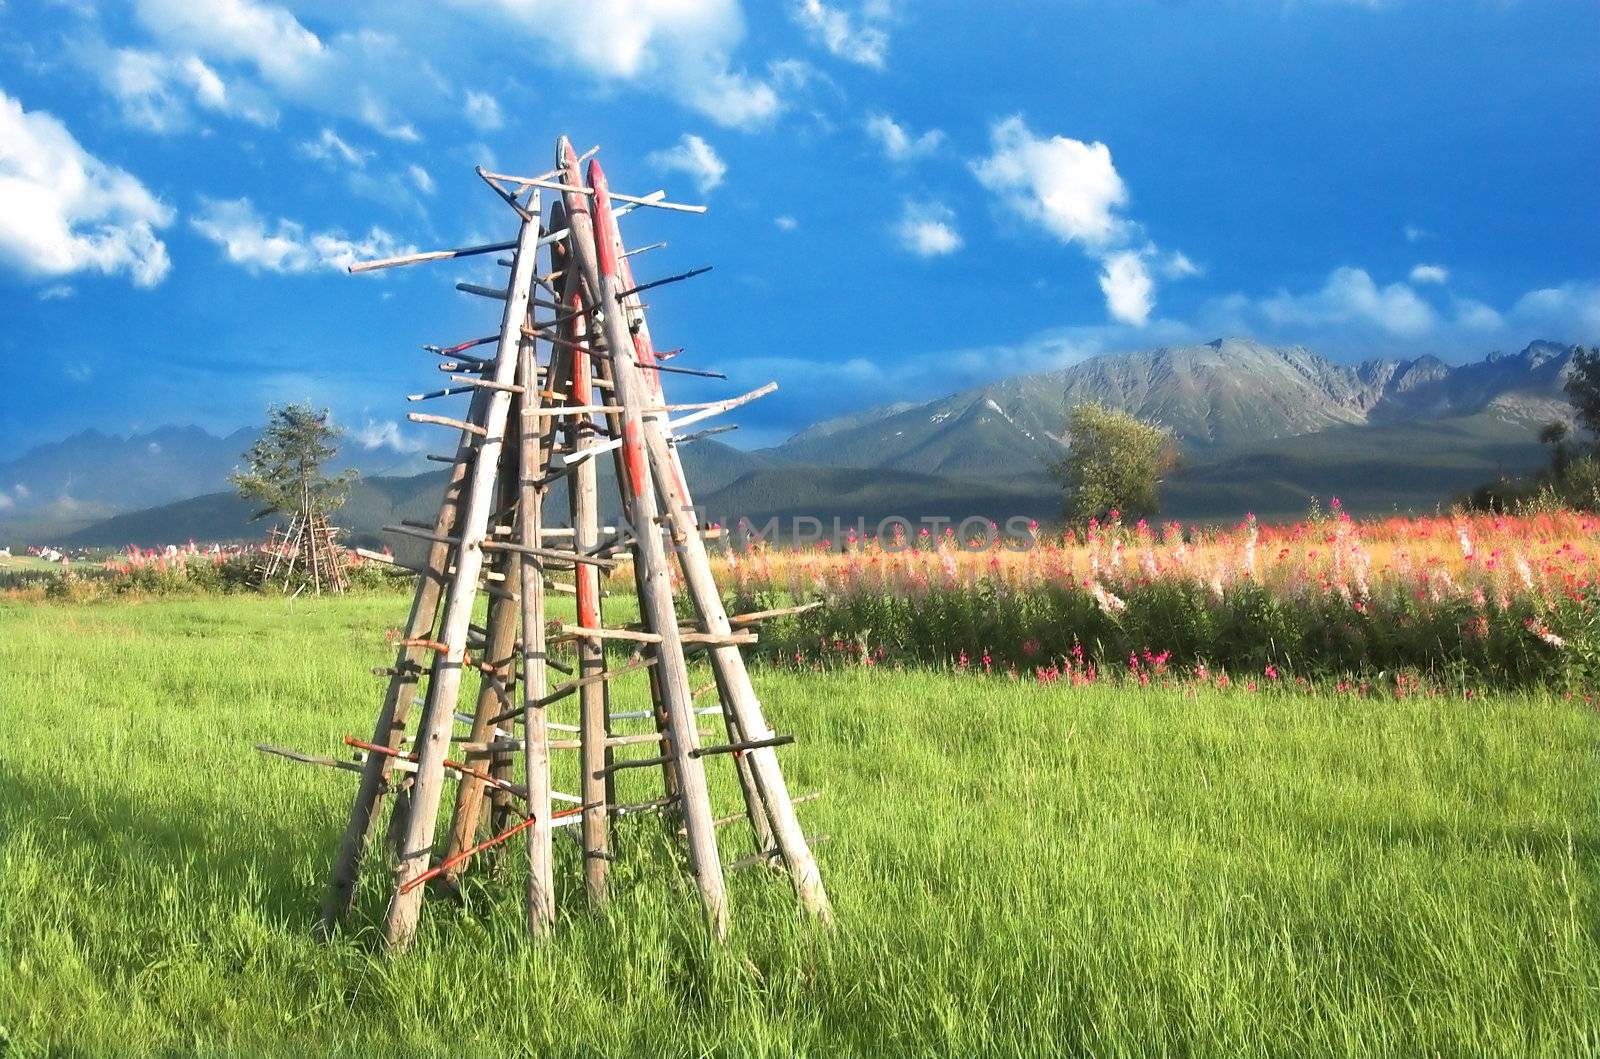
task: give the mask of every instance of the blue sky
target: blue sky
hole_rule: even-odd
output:
[[[744,445],[769,444],[822,417],[891,400],[933,396],[999,376],[1060,366],[1092,353],[1243,335],[1304,344],[1342,360],[1432,353],[1457,361],[1538,339],[1600,341],[1600,63],[1600,6],[1589,0],[1063,0],[1049,4],[828,0],[481,1],[432,3],[235,0],[0,0],[0,449],[8,453],[91,426],[116,432],[187,422],[221,432],[261,421],[268,403],[303,398],[331,406],[358,443],[410,452],[433,440],[404,422],[403,395],[439,379],[417,347],[491,332],[497,306],[451,289],[496,274],[486,259],[350,277],[341,266],[356,256],[509,237],[509,214],[471,174],[476,163],[521,173],[545,170],[556,133],[599,145],[614,186],[709,204],[704,218],[641,210],[624,222],[629,243],[671,242],[638,262],[640,280],[712,263],[713,273],[651,295],[652,328],[662,346],[687,346],[681,364],[727,370],[728,385],[685,380],[673,391],[689,399],[779,380],[781,392],[742,411]]]

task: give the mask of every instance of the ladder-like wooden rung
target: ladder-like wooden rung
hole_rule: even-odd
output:
[[[612,713],[608,715],[608,721],[648,719],[656,716],[653,710],[640,710]],[[693,713],[698,716],[708,716],[722,713],[722,708],[719,706],[696,708]]]
[[[281,757],[298,763],[328,767],[361,773],[363,769],[358,763],[326,756],[312,755],[286,748],[265,744],[256,744],[255,749],[260,752]]]
[[[714,646],[725,646],[746,645],[756,643],[759,637],[753,632],[739,632],[727,634],[708,633],[690,629],[680,631],[680,640],[686,644],[702,644]]]
[[[612,569],[616,564],[611,560],[564,550],[525,545],[505,540],[492,539],[482,542],[482,547],[487,550],[503,550],[550,560],[578,564],[592,565],[608,570]]]
[[[619,817],[660,810],[671,806],[679,802],[676,795],[659,798],[651,801],[613,806],[607,808],[608,814]]]
[[[697,758],[727,753],[742,754],[748,751],[791,744],[796,741],[794,735],[779,735],[766,738],[693,749],[689,753],[691,757]]]
[[[672,755],[663,755],[657,757],[617,761],[608,766],[596,771],[595,775],[599,777],[609,773],[630,769],[658,766],[671,763],[674,759]]]
[[[547,642],[552,643],[570,642],[585,638],[621,640],[655,645],[663,640],[659,634],[621,628],[590,628],[581,626],[561,624],[557,634],[549,638]]]
[[[770,863],[782,858],[781,850],[773,849],[764,851],[741,858],[727,865],[726,871],[737,871]],[[825,834],[803,836],[807,847],[818,845],[829,840],[829,836]]]
[[[466,383],[464,387],[454,390],[455,393],[464,392],[476,388],[488,389],[517,394],[524,393],[524,387],[517,384],[500,382],[490,379],[471,376],[458,376],[452,376],[452,380]]]
[[[751,612],[730,617],[729,622],[734,625],[751,624],[771,619],[796,615],[808,612],[824,606],[821,600],[800,605],[761,611]]]
[[[487,429],[477,424],[448,417],[419,413],[407,413],[407,419],[412,422],[421,424],[438,425],[461,430],[480,438],[487,438],[488,433]]]
[[[750,818],[745,811],[716,818],[712,821],[715,827],[725,827]],[[818,791],[795,797],[791,799],[791,805],[798,805],[817,800],[822,797],[822,792]],[[686,837],[687,829],[680,827],[676,833],[681,837]]]

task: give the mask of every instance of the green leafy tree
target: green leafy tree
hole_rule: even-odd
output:
[[[1114,509],[1133,516],[1152,515],[1158,508],[1158,493],[1166,475],[1177,465],[1177,451],[1171,436],[1164,430],[1126,413],[1087,401],[1069,408],[1067,427],[1069,452],[1049,468],[1052,478],[1062,486],[1065,513],[1072,520],[1083,521]]]
[[[342,431],[331,422],[329,410],[315,410],[308,404],[290,404],[270,408],[266,430],[243,455],[247,467],[228,478],[243,498],[261,503],[264,507],[253,518],[317,508],[327,513],[342,504],[357,474],[352,470],[331,478],[322,471],[325,464],[337,455]]]
[[[1580,347],[1575,348],[1571,361],[1570,370],[1564,388],[1577,420],[1593,437],[1600,437],[1600,349]]]
[[[1565,478],[1573,458],[1570,442],[1570,429],[1567,423],[1561,420],[1555,420],[1546,424],[1541,430],[1538,436],[1540,443],[1551,447],[1552,473],[1557,480]]]

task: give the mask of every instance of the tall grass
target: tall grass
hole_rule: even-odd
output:
[[[391,963],[374,951],[382,879],[369,879],[351,930],[329,945],[309,938],[326,869],[351,793],[351,776],[250,754],[258,740],[324,751],[369,728],[380,689],[366,668],[388,661],[382,633],[404,606],[396,597],[308,601],[241,598],[0,607],[0,843],[0,1021],[8,1055],[636,1055],[1581,1056],[1600,1052],[1600,808],[1593,779],[1600,720],[1590,708],[1546,695],[1389,701],[1103,687],[1077,689],[919,673],[759,671],[758,688],[778,728],[801,738],[783,757],[793,789],[827,792],[801,811],[809,830],[832,836],[818,851],[840,922],[831,933],[803,921],[781,876],[733,877],[733,936],[724,948],[709,945],[662,825],[641,819],[623,831],[611,908],[586,908],[570,844],[560,844],[561,920],[555,939],[537,946],[522,936],[518,855],[473,878],[463,909],[430,899],[415,952]],[[727,765],[717,770],[718,811],[733,811]],[[747,838],[728,828],[724,857],[745,853]]]

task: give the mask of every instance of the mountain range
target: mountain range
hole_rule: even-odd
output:
[[[745,452],[705,439],[682,449],[697,499],[708,517],[726,521],[806,514],[875,520],[890,514],[1048,518],[1059,507],[1046,466],[1067,450],[1062,430],[1069,405],[1086,399],[1128,410],[1173,432],[1184,462],[1163,493],[1167,516],[1198,519],[1302,515],[1313,497],[1338,496],[1352,511],[1431,510],[1498,474],[1523,472],[1544,462],[1535,434],[1544,423],[1571,415],[1561,388],[1573,347],[1544,341],[1468,364],[1451,365],[1433,356],[1339,364],[1302,347],[1275,347],[1244,339],[1220,339],[1212,343],[1097,356],[1054,372],[1017,376],[923,403],[899,402],[820,422],[772,448]],[[0,462],[0,544],[46,541],[87,547],[253,537],[264,529],[225,484],[255,432],[245,429],[220,439],[194,427],[165,427],[121,439],[89,431]],[[399,518],[429,517],[438,500],[444,473],[406,475],[417,457],[347,445],[345,461],[365,474],[338,519],[362,539]],[[559,495],[547,510],[564,511]]]

